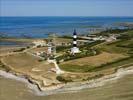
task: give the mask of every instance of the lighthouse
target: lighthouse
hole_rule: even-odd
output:
[[[76,30],[74,30],[73,37],[73,47],[71,49],[71,53],[73,54],[81,52],[80,51],[78,47],[77,46],[77,34]]]

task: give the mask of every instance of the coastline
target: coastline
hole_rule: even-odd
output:
[[[8,78],[16,80],[24,83],[27,84],[28,87],[32,90],[33,90],[33,93],[40,96],[50,95],[60,93],[73,92],[77,92],[83,89],[89,88],[93,88],[105,85],[106,84],[109,82],[111,82],[123,77],[123,76],[131,74],[133,74],[133,66],[132,66],[125,68],[121,68],[115,73],[110,75],[104,76],[100,78],[96,79],[93,79],[89,81],[79,82],[74,82],[65,84],[61,84],[61,86],[51,86],[49,87],[50,89],[51,90],[47,89],[43,90],[45,91],[40,91],[39,87],[40,88],[42,88],[38,86],[40,85],[38,84],[33,80],[29,78],[24,76],[25,75],[19,75],[15,73],[8,72],[0,70],[0,76],[5,77],[3,78]]]
[[[1,58],[1,68],[5,70],[5,72],[0,71],[0,76],[2,76],[8,78],[12,78],[19,81],[19,80],[27,84],[31,89],[36,91],[35,93],[38,95],[48,95],[60,93],[69,92],[76,92],[82,89],[89,88],[94,88],[100,86],[102,86],[107,83],[120,78],[125,75],[132,73],[133,73],[133,67],[132,60],[125,60],[124,58],[125,62],[121,63],[123,59],[122,60],[111,59],[117,56],[119,57],[117,58],[125,57],[125,55],[129,54],[131,50],[130,49],[126,50],[122,51],[116,50],[119,49],[117,45],[113,45],[117,48],[113,53],[114,55],[112,56],[110,47],[106,45],[101,45],[107,47],[107,53],[99,57],[96,56],[94,59],[96,58],[105,59],[101,64],[100,63],[99,60],[92,60],[95,61],[91,64],[92,63],[87,63],[93,58],[87,59],[81,59],[74,61],[77,62],[76,66],[80,65],[81,61],[86,60],[87,62],[83,63],[86,64],[94,65],[96,63],[101,65],[100,66],[96,68],[103,68],[103,71],[102,69],[98,70],[97,69],[89,72],[89,68],[87,73],[85,73],[86,75],[81,76],[81,73],[72,72],[68,70],[62,69],[65,73],[64,72],[64,77],[62,73],[58,74],[57,70],[54,69],[58,69],[57,64],[53,62],[41,62],[42,60],[43,59],[39,60],[40,56],[36,56],[32,54],[37,53],[42,51],[44,52],[46,48],[41,47],[41,50],[37,50],[37,47],[32,50],[30,50],[34,48],[26,48],[24,51],[23,49],[17,52],[13,50],[11,52],[10,50],[5,52],[5,50],[2,51],[7,55],[2,55]],[[131,44],[130,44],[131,40],[129,42],[127,38],[127,43],[129,43],[130,45],[129,46],[127,45],[126,49],[129,48]],[[70,61],[71,66],[69,67],[73,67],[73,59],[71,63]],[[116,60],[116,65],[112,66],[111,64],[115,63],[113,60],[115,61]],[[6,52],[9,52],[14,55],[10,55]],[[62,77],[57,79],[57,77],[62,75]],[[116,55],[118,51],[119,54],[120,52],[120,55]],[[99,46],[101,44],[94,44]],[[102,52],[106,51],[106,47],[104,51]],[[125,49],[125,48],[119,48],[121,49]],[[63,81],[59,79],[64,79]],[[133,55],[129,55],[131,56],[130,59]],[[130,37],[130,33],[129,31],[129,35]],[[70,76],[67,74],[71,74]],[[120,61],[121,64],[119,64]],[[105,69],[108,68],[107,70]]]

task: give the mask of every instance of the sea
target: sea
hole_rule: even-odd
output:
[[[74,29],[76,29],[78,34],[85,34],[92,33],[90,32],[97,30],[101,30],[99,31],[105,30],[109,28],[124,28],[126,27],[119,26],[118,23],[129,22],[133,22],[133,17],[56,17],[52,17],[48,16],[50,17],[0,17],[0,37],[7,37],[24,38],[44,38],[48,37],[49,34],[53,33],[59,35],[71,35]]]

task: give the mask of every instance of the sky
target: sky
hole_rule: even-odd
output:
[[[133,16],[133,0],[0,0],[0,16]]]

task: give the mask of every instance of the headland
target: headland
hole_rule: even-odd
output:
[[[26,79],[31,83],[37,85],[40,91],[48,91],[60,89],[66,86],[80,86],[90,82],[93,80],[96,80],[104,78],[107,76],[112,75],[117,72],[119,72],[119,69],[127,69],[132,70],[133,63],[133,52],[132,48],[133,38],[133,30],[131,29],[127,29],[119,30],[115,29],[113,30],[108,30],[97,33],[90,34],[80,35],[76,38],[76,45],[79,49],[80,51],[79,53],[75,53],[71,52],[71,48],[75,47],[75,38],[74,40],[72,36],[59,36],[59,37],[54,35],[49,37],[50,38],[42,39],[28,39],[6,38],[2,38],[2,41],[12,41],[24,43],[24,45],[23,46],[19,45],[15,46],[1,46],[0,52],[0,70],[7,71],[5,72],[11,73],[17,76],[22,77]]]

